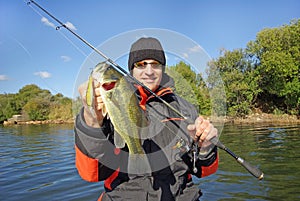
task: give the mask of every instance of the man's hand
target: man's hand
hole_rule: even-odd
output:
[[[207,147],[212,144],[211,143],[209,140],[214,137],[216,137],[218,136],[218,132],[216,128],[207,120],[206,121],[203,117],[199,116],[195,121],[195,123],[193,124],[188,125],[187,129],[194,140],[196,142],[198,142],[199,147]]]
[[[86,99],[87,88],[88,86],[88,81],[84,83],[79,86],[78,90],[80,94],[81,98],[84,108],[84,118],[87,125],[93,127],[101,127],[103,122],[103,118],[104,118],[102,110],[104,106],[100,91],[100,83],[95,80],[94,79],[92,88],[94,97],[94,103],[91,109],[87,104]]]

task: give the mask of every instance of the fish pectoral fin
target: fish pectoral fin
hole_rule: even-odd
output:
[[[119,133],[115,132],[114,133],[114,143],[117,148],[121,148],[125,147],[125,141],[124,140]]]

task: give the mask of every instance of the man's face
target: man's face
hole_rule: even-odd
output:
[[[151,59],[147,59],[135,63],[134,66],[133,71],[133,75],[135,78],[146,86],[153,91],[155,91],[159,86],[161,82],[162,76],[162,65],[158,62],[155,60]]]

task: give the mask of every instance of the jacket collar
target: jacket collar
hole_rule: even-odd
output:
[[[174,81],[171,77],[164,73],[163,74],[161,84],[157,90],[153,92],[157,95],[161,97],[167,94],[171,94],[173,93],[173,89],[175,89],[174,85]],[[154,98],[154,96],[144,89],[142,86],[134,84],[137,89],[137,94],[140,100],[139,104],[142,109],[145,110],[146,110],[146,104],[150,99]]]

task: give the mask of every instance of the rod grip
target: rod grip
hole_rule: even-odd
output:
[[[237,160],[247,171],[260,180],[262,180],[264,176],[263,172],[256,167],[252,165],[243,159],[239,157],[238,156]]]

